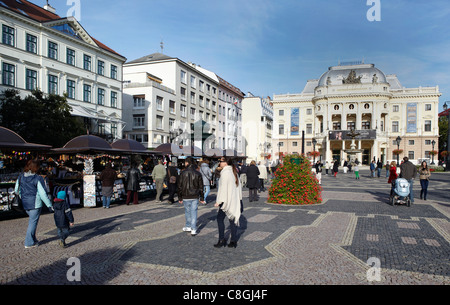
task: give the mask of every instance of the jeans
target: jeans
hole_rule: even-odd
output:
[[[409,180],[407,180],[409,184],[410,188],[410,192],[409,197],[411,201],[412,204],[414,202],[413,187],[414,180],[412,179]]]
[[[221,209],[220,208],[217,216],[217,220],[219,233],[219,240],[221,240],[225,239],[225,229],[224,220],[226,216],[226,213]],[[237,241],[237,228],[234,222],[230,220],[231,242],[232,241]]]
[[[185,210],[185,215],[186,223],[185,227],[191,228],[192,230],[196,230],[197,214],[199,200],[197,199],[183,199],[183,202]]]
[[[111,197],[109,196],[102,196],[103,203],[103,207],[105,207],[109,208],[110,206],[111,201]]]
[[[381,168],[377,168],[377,177],[380,178],[381,174]]]
[[[429,181],[430,180],[424,179],[420,179],[421,187],[421,199],[423,195],[423,197],[426,201],[427,196],[427,192]]]
[[[38,240],[36,238],[36,231],[41,211],[41,208],[37,208],[39,209],[26,210],[26,212],[29,216],[29,221],[25,239],[25,245],[26,247],[30,247],[36,244],[37,244]]]
[[[65,227],[63,228],[58,228],[58,235],[61,241],[62,239],[63,243],[65,240],[69,235],[69,227]]]
[[[206,200],[210,192],[210,185],[204,185],[204,201],[207,202],[207,200]]]

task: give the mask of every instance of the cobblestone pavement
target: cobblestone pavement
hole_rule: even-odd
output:
[[[52,214],[44,213],[40,219],[37,234],[40,243],[38,247],[27,249],[23,247],[28,218],[19,218],[0,221],[0,284],[221,284],[250,284],[450,284],[450,202],[448,192],[450,173],[435,173],[430,181],[428,201],[419,200],[420,187],[419,180],[414,183],[415,203],[410,207],[388,205],[389,186],[386,178],[368,178],[368,171],[361,171],[361,180],[355,180],[352,173],[339,173],[337,178],[324,175],[322,181],[324,204],[308,206],[283,206],[267,203],[267,192],[262,192],[259,202],[248,202],[248,190],[244,189],[244,211],[238,233],[238,248],[213,248],[218,238],[216,219],[217,211],[212,202],[205,206],[200,206],[198,220],[199,234],[193,237],[181,230],[184,225],[184,208],[178,204],[171,205],[150,200],[134,206],[112,205],[111,209],[95,208],[81,208],[73,210],[76,224],[67,242],[69,246],[65,249],[59,248]],[[69,282],[67,276],[72,264],[68,264],[68,258],[78,258],[81,266],[81,281]],[[216,197],[212,191],[210,202]]]

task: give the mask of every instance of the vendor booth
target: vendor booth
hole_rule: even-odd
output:
[[[39,158],[39,155],[49,151],[52,147],[50,146],[26,142],[20,135],[9,129],[0,126],[0,211],[10,211],[12,208],[11,204],[15,196],[14,189],[15,183],[27,161],[34,158]],[[47,184],[48,180],[44,179]]]

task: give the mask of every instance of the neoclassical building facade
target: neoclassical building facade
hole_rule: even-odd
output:
[[[321,161],[349,160],[351,156],[345,151],[350,149],[352,138],[349,134],[352,129],[358,134],[355,138],[356,149],[360,151],[355,156],[364,164],[368,164],[372,159],[381,160],[384,164],[397,159],[397,149],[401,160],[405,155],[416,164],[423,159],[429,159],[431,150],[437,150],[439,134],[438,123],[439,87],[406,88],[402,86],[396,75],[386,75],[373,64],[366,64],[359,62],[330,67],[319,79],[309,80],[301,94],[274,95],[273,101],[275,126],[272,147],[279,149],[280,154],[304,152],[306,155],[314,150],[319,152]],[[397,146],[397,138],[401,140]]]

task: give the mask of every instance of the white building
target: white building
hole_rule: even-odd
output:
[[[246,154],[248,161],[259,161],[267,159],[275,160],[273,153],[275,149],[272,143],[273,123],[273,106],[270,97],[264,98],[255,96],[249,92],[247,96],[242,102],[242,118],[243,138]]]
[[[208,124],[201,131],[212,135],[205,143],[204,150],[212,148],[235,148],[242,140],[235,136],[235,140],[227,142],[230,137],[225,131],[228,121],[233,119],[234,124],[238,112],[232,117],[233,111],[228,118],[225,109],[233,108],[225,106],[238,100],[236,91],[241,91],[220,78],[214,73],[192,63],[187,63],[179,59],[159,53],[154,53],[126,63],[124,67],[124,114],[123,119],[128,123],[124,131],[127,137],[141,142],[149,148],[155,148],[163,143],[174,143],[186,145],[195,145],[199,147],[199,143],[192,143],[191,136],[191,124],[202,120]],[[233,91],[234,95],[231,99],[228,91]]]
[[[436,141],[435,150],[439,147],[438,109],[440,93],[438,86],[432,87],[404,88],[400,83],[396,75],[386,75],[372,64],[350,63],[332,67],[318,79],[308,81],[302,93],[292,94],[274,95],[275,135],[274,146],[280,145],[281,153],[301,153],[301,144],[302,131],[305,131],[305,153],[313,151],[313,138],[317,141],[316,151],[320,152],[322,160],[347,160],[350,156],[344,151],[349,149],[352,142],[348,132],[353,129],[360,135],[356,137],[356,149],[362,151],[355,156],[365,165],[374,159],[384,162],[398,160],[394,150],[401,149],[400,159],[406,156],[414,162],[429,158],[433,141]],[[401,140],[398,148],[396,140],[399,136]]]
[[[33,89],[39,89],[46,93],[52,93],[60,95],[67,93],[69,105],[73,108],[72,115],[84,118],[86,125],[92,134],[98,134],[112,140],[122,137],[122,65],[126,59],[116,52],[92,37],[74,17],[63,18],[57,15],[55,9],[48,5],[43,8],[24,0],[2,0],[0,4],[0,21],[2,29],[2,40],[0,46],[0,66],[2,78],[0,91],[10,88],[18,89],[23,97],[29,95]]]

